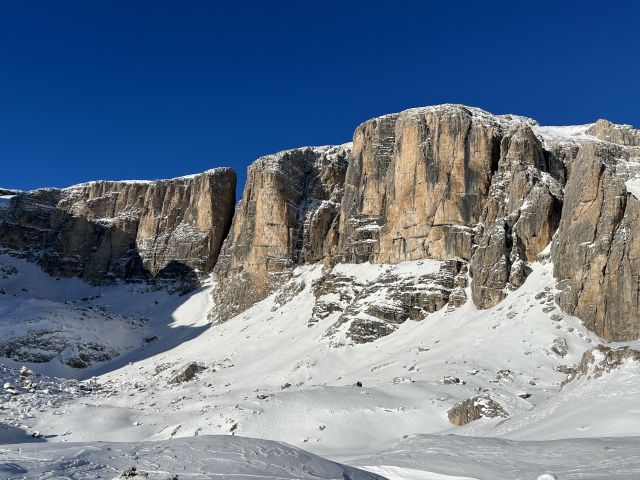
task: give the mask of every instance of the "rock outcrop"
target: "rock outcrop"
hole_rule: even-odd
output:
[[[190,381],[195,378],[196,374],[201,370],[197,363],[193,362],[187,365],[178,372],[167,381],[168,385],[184,383]]]
[[[482,395],[467,399],[455,405],[447,412],[450,423],[458,426],[462,426],[481,418],[491,418],[500,417],[504,418],[509,417],[500,404],[486,395]]]
[[[10,205],[0,210],[0,246],[36,261],[50,274],[63,277],[76,276],[93,283],[102,283],[118,279],[127,280],[148,280],[152,278],[187,279],[198,271],[210,271],[216,262],[219,251],[230,226],[234,210],[236,177],[232,169],[213,169],[202,174],[167,180],[149,181],[99,181],[86,183],[63,189],[44,189],[16,194],[10,201]]]
[[[369,343],[394,332],[407,320],[419,321],[448,304],[453,308],[464,304],[467,299],[464,288],[467,282],[466,263],[457,260],[439,261],[430,260],[406,263],[400,268],[388,266],[383,270],[374,271],[366,277],[349,275],[338,266],[325,274],[311,285],[315,301],[309,324],[313,325],[328,319],[331,323],[324,336],[339,342],[344,338],[352,343]]]
[[[290,150],[262,157],[250,166],[243,196],[237,207],[232,226],[214,271],[220,285],[213,296],[217,306],[212,313],[215,321],[226,320],[264,298],[278,286],[288,279],[294,265],[306,262],[316,262],[332,256],[338,241],[338,218],[349,154],[351,145],[326,147],[307,147]]]
[[[0,187],[0,196],[1,196],[11,197],[23,192],[18,190],[8,189]]]
[[[628,193],[625,187],[625,180],[629,175],[629,151],[607,143],[599,144],[595,143],[582,146],[575,160],[573,170],[565,188],[565,200],[558,232],[553,245],[554,274],[559,281],[560,293],[556,299],[563,310],[582,319],[588,328],[609,341],[640,338],[640,201]]]
[[[620,368],[627,362],[634,364],[634,368],[637,368],[640,363],[640,351],[627,346],[616,348],[609,347],[604,345],[599,345],[584,352],[581,360],[577,367],[571,369],[566,380],[562,383],[562,387],[574,380],[585,377],[590,378],[598,378],[605,374]]]
[[[600,119],[586,131],[587,133],[601,140],[615,144],[627,146],[640,146],[640,130],[635,129],[630,125],[618,125],[604,119]]]
[[[85,368],[93,363],[110,360],[120,355],[117,350],[107,345],[96,342],[78,342],[77,336],[69,335],[69,331],[41,330],[31,330],[23,335],[11,337],[0,341],[0,356],[21,362],[46,363],[57,357],[62,358],[65,364],[73,368]]]

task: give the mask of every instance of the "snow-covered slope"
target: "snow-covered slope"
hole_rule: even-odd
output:
[[[536,301],[550,275],[548,266],[538,264],[526,287],[495,309],[479,312],[469,303],[456,310],[435,312],[421,322],[406,321],[397,331],[373,343],[362,345],[349,344],[339,333],[332,337],[326,337],[331,318],[308,327],[314,301],[310,284],[321,274],[319,267],[302,267],[292,282],[304,283],[304,289],[284,306],[275,305],[276,294],[229,322],[212,328],[169,351],[142,360],[97,379],[105,390],[68,405],[63,416],[42,416],[33,427],[49,435],[69,429],[68,440],[164,439],[178,436],[229,433],[286,441],[325,454],[363,453],[391,447],[406,434],[439,432],[462,433],[471,427],[453,427],[445,414],[455,403],[483,392],[495,398],[513,417],[552,397],[565,375],[556,371],[557,365],[577,363],[590,342],[595,340],[573,318],[552,321],[546,296]],[[195,381],[169,386],[166,382],[189,362],[195,362],[201,367]],[[557,337],[566,340],[568,352],[563,359],[551,350]],[[359,266],[356,270],[361,279],[366,276],[374,278],[381,266]],[[483,428],[490,429],[498,420],[481,421]],[[444,384],[445,376],[461,379],[459,383]]]
[[[90,285],[76,278],[58,279],[46,275],[37,265],[6,255],[0,255],[0,358],[9,366],[18,367],[25,364],[40,373],[68,378],[85,379],[97,374],[172,348],[184,341],[193,338],[208,327],[206,312],[210,307],[209,292],[211,287],[210,282],[188,296],[172,295],[145,285],[124,284],[99,288]]]
[[[636,177],[626,182],[625,183],[627,189],[635,198],[640,199],[640,177]]]
[[[478,310],[469,301],[457,309],[444,307],[420,321],[407,320],[391,333],[370,343],[356,344],[341,330],[332,329],[338,312],[310,323],[315,305],[331,298],[314,296],[313,283],[324,274],[320,265],[299,267],[292,279],[277,292],[226,323],[211,326],[207,319],[213,282],[190,296],[171,295],[137,286],[90,287],[74,279],[53,280],[30,263],[2,256],[7,274],[0,278],[3,338],[46,326],[71,343],[93,338],[118,351],[118,357],[79,369],[64,364],[64,351],[45,364],[4,359],[1,380],[17,393],[4,392],[0,421],[7,425],[3,441],[18,442],[35,433],[51,442],[134,442],[227,434],[281,441],[345,463],[368,466],[390,478],[451,478],[437,475],[477,478],[517,478],[509,476],[487,476],[519,462],[507,456],[539,446],[545,454],[525,472],[543,473],[544,455],[551,455],[557,443],[520,443],[524,441],[588,437],[629,436],[628,440],[614,441],[619,447],[602,450],[599,464],[630,455],[626,474],[637,471],[630,454],[640,428],[640,416],[635,405],[640,370],[634,362],[595,378],[579,378],[560,388],[570,366],[578,364],[584,352],[600,342],[577,319],[560,313],[553,303],[552,265],[543,255],[522,287],[490,310]],[[404,281],[437,271],[439,262],[421,261],[395,265],[339,265],[333,272],[366,286],[391,273]],[[455,404],[479,395],[494,400],[509,417],[482,418],[463,426],[451,425],[446,414]],[[466,456],[433,469],[425,447],[408,438],[450,446],[451,452],[463,449]],[[493,465],[474,470],[471,453],[484,445],[478,438],[505,437],[519,442],[494,441],[491,455],[473,461]],[[588,461],[590,456],[572,457],[582,443],[565,442],[559,455],[570,465]],[[182,384],[169,381],[193,362],[195,378]],[[393,461],[396,450],[414,451],[412,463]],[[385,291],[360,298],[359,302],[384,302]],[[82,382],[54,379],[50,375],[87,379]],[[24,365],[34,373],[21,374],[19,368]],[[62,448],[60,458],[75,454]],[[151,334],[160,338],[146,342]],[[134,449],[132,445],[113,448]]]
[[[410,436],[391,450],[366,458],[352,460],[354,465],[367,465],[366,469],[396,480],[512,480],[516,479],[563,480],[629,480],[640,478],[640,437],[562,440],[552,441],[514,441],[494,438],[427,435]]]
[[[205,436],[160,442],[126,443],[56,444],[11,446],[0,450],[0,478],[64,478],[83,479],[135,477],[162,480],[192,478],[202,479],[229,478],[240,480],[257,480],[314,479],[375,480],[384,478],[375,474],[332,462],[282,443],[238,437]]]

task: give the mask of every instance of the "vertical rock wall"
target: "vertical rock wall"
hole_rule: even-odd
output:
[[[119,279],[128,280],[144,280],[160,275],[178,278],[192,271],[211,271],[232,220],[234,210],[236,177],[234,171],[225,168],[213,170],[194,176],[148,182],[128,181],[100,181],[77,185],[66,189],[46,189],[20,193],[11,200],[10,206],[0,211],[0,246],[19,252],[28,258],[38,261],[48,273],[57,276],[76,276],[95,283]]]
[[[214,294],[216,307],[212,313],[215,320],[224,320],[242,311],[266,296],[278,285],[288,278],[293,266],[299,263],[320,261],[334,252],[338,237],[338,217],[350,147],[351,146],[300,148],[262,157],[250,166],[243,196],[237,207],[232,226],[214,271],[220,283]]]

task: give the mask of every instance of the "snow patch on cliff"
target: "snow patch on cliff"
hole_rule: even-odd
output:
[[[625,182],[625,186],[628,192],[630,192],[635,198],[640,200],[640,177],[636,177],[636,178],[629,180]]]
[[[3,208],[8,206],[11,200],[11,199],[15,197],[15,195],[0,195],[0,208]]]

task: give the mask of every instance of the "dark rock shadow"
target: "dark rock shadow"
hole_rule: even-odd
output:
[[[109,286],[121,283],[148,285],[153,289],[164,290],[172,294],[166,306],[166,313],[156,314],[150,329],[155,338],[147,343],[141,340],[139,347],[104,363],[94,363],[88,367],[75,369],[68,377],[81,379],[108,372],[125,365],[171,349],[200,335],[209,325],[196,326],[174,325],[173,312],[193,296],[202,292],[201,277],[196,270],[183,262],[172,260],[155,274],[145,267],[136,243],[137,219],[131,219],[131,225],[125,223],[124,228],[109,223],[90,220],[80,215],[73,215],[57,207],[62,192],[56,189],[43,189],[30,192],[18,193],[5,208],[0,209],[0,249],[11,255],[37,264],[48,274],[55,278],[68,278],[77,277],[94,286]]]
[[[175,311],[192,297],[202,293],[206,288],[199,287],[186,294],[173,295],[161,317],[155,319],[152,325],[153,336],[158,337],[149,343],[143,342],[139,347],[124,353],[108,362],[95,364],[85,369],[79,369],[77,379],[87,379],[93,376],[101,375],[120,368],[132,362],[137,362],[173,349],[183,343],[194,339],[210,328],[212,324],[208,323],[204,325],[193,326],[173,325],[174,321],[172,316]]]
[[[46,440],[42,438],[37,438],[31,435],[19,428],[5,424],[0,422],[0,445],[4,444],[25,443],[40,443]],[[16,474],[25,472],[20,470],[19,466],[13,463],[4,463],[0,462],[0,478],[3,478],[1,474],[8,473]]]
[[[36,263],[51,276],[64,278],[77,277],[93,285],[108,285],[122,281],[130,283],[145,282],[169,288],[173,282],[184,293],[197,287],[199,283],[195,270],[186,264],[173,260],[155,274],[146,268],[137,246],[135,236],[137,232],[139,219],[127,218],[121,221],[121,227],[107,221],[90,220],[80,215],[73,215],[57,207],[62,195],[58,189],[43,189],[18,194],[0,212],[0,246],[9,250],[11,254]]]

